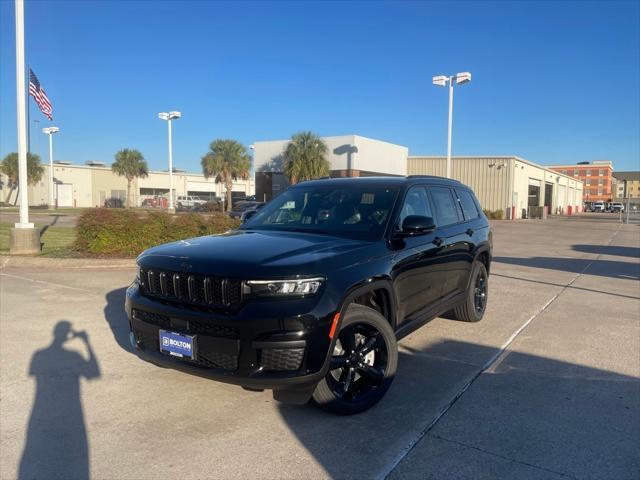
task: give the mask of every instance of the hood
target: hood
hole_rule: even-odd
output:
[[[138,256],[138,263],[144,268],[151,268],[208,275],[247,278],[284,277],[294,275],[314,275],[326,273],[359,263],[379,254],[380,242],[368,242],[327,235],[291,232],[247,231],[237,230],[225,234],[200,237],[174,242],[149,249]]]

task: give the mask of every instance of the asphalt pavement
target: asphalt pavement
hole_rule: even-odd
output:
[[[640,479],[640,227],[620,224],[611,217],[587,217],[494,223],[494,261],[491,272],[489,305],[484,320],[474,325],[438,318],[401,341],[398,374],[386,397],[370,411],[353,417],[332,416],[309,405],[296,407],[277,404],[268,392],[256,393],[150,365],[138,359],[129,346],[127,320],[122,308],[125,289],[135,273],[131,267],[75,269],[6,266],[0,273],[0,477],[130,479],[169,477],[202,478],[559,478]],[[67,342],[56,341],[68,328],[80,333]]]

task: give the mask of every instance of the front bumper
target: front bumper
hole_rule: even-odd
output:
[[[125,308],[129,319],[133,342],[140,356],[149,362],[199,376],[254,389],[296,390],[308,388],[316,384],[325,374],[328,367],[328,353],[332,343],[329,334],[335,309],[320,298],[312,297],[298,299],[257,301],[248,303],[236,312],[208,312],[149,298],[142,295],[137,284],[133,283],[127,291]],[[194,359],[181,359],[159,352],[159,332],[160,328],[193,336],[196,346]]]

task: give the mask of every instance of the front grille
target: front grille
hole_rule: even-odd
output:
[[[305,348],[268,348],[263,350],[262,348],[260,365],[266,370],[281,371],[294,371],[299,369],[303,359]]]
[[[216,337],[235,339],[239,339],[239,328],[217,324],[204,320],[174,320],[175,325],[172,325],[171,318],[165,315],[150,312],[138,309],[133,309],[132,314],[135,319],[154,325],[167,330],[177,330],[187,334],[201,334]]]
[[[238,307],[242,302],[242,280],[172,272],[153,269],[140,269],[140,281],[143,294],[180,303],[220,309]]]

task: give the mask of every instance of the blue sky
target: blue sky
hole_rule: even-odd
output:
[[[25,6],[27,58],[54,104],[54,124],[62,128],[55,138],[55,158],[81,163],[91,159],[111,162],[118,148],[139,148],[153,169],[166,168],[166,124],[156,118],[159,111],[179,109],[184,117],[174,124],[174,165],[196,171],[211,139],[232,137],[248,145],[254,141],[287,138],[297,131],[309,129],[323,135],[358,134],[408,146],[411,154],[437,155],[446,153],[447,89],[431,86],[431,75],[470,71],[474,81],[455,90],[453,155],[518,155],[541,164],[566,163],[597,159],[612,159],[616,170],[640,169],[640,2],[323,2],[243,3],[155,1],[27,1]],[[14,1],[0,1],[0,156],[16,150]],[[44,134],[32,132],[32,148],[47,159]],[[50,124],[32,105],[31,120],[40,119],[39,128]]]

